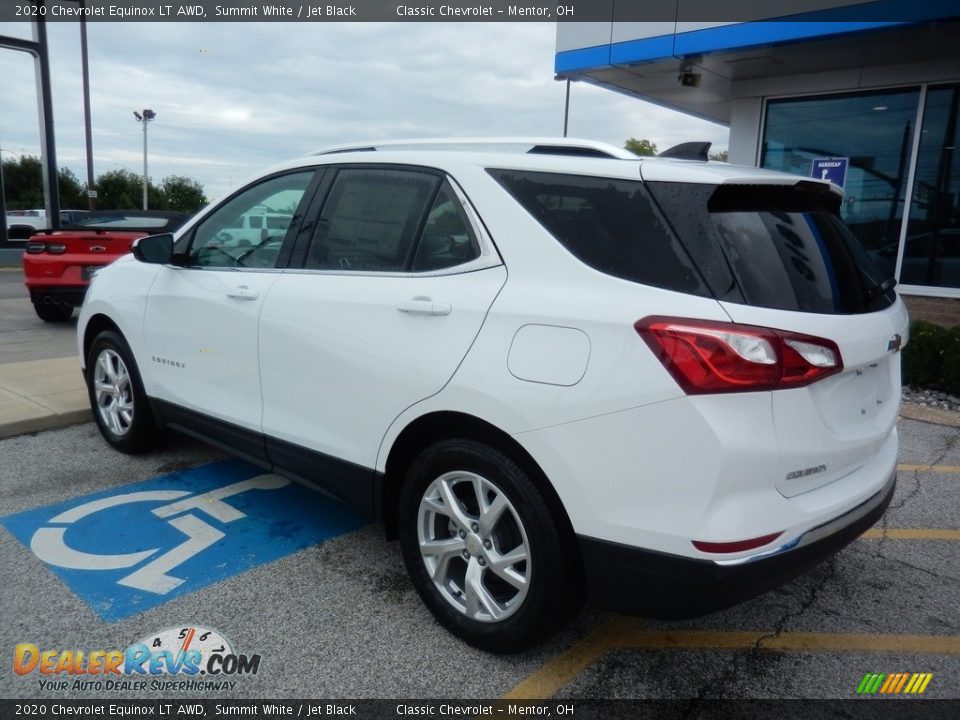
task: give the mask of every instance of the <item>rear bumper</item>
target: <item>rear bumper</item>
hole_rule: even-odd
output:
[[[84,268],[97,269],[107,266],[119,256],[114,254],[68,253],[53,255],[46,253],[35,254],[23,253],[22,258],[25,284],[33,298],[43,295],[75,298],[79,291],[79,302],[71,302],[77,305],[82,303],[83,291],[89,284],[89,275]]]
[[[810,567],[830,557],[862,534],[882,517],[892,498],[896,483],[895,470],[881,490],[864,502],[842,515],[809,531],[787,545],[732,561],[696,559],[633,547],[584,536],[578,538],[592,604],[609,610],[666,619],[690,618],[716,611],[763,593],[791,579]]]
[[[82,305],[87,290],[87,286],[81,287],[72,287],[51,286],[47,287],[30,287],[30,294],[31,300],[34,304],[41,305],[45,304],[66,305],[77,307]]]

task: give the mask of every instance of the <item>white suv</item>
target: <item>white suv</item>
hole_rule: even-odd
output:
[[[382,521],[389,536],[399,538],[411,580],[438,621],[471,644],[500,653],[529,646],[570,616],[587,594],[602,606],[656,616],[692,616],[755,594],[840,549],[881,517],[894,491],[901,348],[908,330],[905,307],[837,216],[842,198],[831,184],[750,168],[678,158],[640,158],[610,145],[574,140],[456,141],[340,147],[277,166],[201,213],[176,234],[141,238],[133,252],[95,275],[77,329],[94,416],[107,442],[126,453],[146,450],[163,425],[200,437],[277,473],[308,482]],[[294,208],[290,224],[238,254],[223,251],[218,238],[238,217],[258,207]]]

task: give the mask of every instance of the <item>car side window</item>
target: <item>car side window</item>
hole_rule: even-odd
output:
[[[428,215],[417,249],[412,268],[414,272],[434,271],[456,266],[473,260],[480,256],[479,245],[458,197],[446,180],[438,192]]]
[[[243,191],[223,204],[200,222],[194,232],[189,252],[189,266],[231,268],[237,267],[254,268],[275,268],[281,247],[314,174],[313,169],[273,177]]]
[[[370,272],[393,272],[407,270],[417,234],[440,179],[435,175],[416,171],[359,168],[341,170],[336,177],[325,204],[304,267],[312,269]]]

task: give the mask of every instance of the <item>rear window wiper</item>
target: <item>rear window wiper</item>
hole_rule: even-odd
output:
[[[866,296],[869,301],[884,294],[893,288],[897,285],[897,280],[892,276],[881,282],[866,290]]]

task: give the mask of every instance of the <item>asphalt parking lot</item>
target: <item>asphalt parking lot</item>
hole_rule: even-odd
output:
[[[30,302],[28,293],[23,283],[23,274],[19,267],[13,268],[0,267],[0,363],[7,363],[63,357],[76,354],[76,318],[64,324],[43,323],[36,315]]]
[[[922,699],[960,698],[960,431],[953,427],[902,418],[899,485],[883,522],[834,558],[782,588],[724,612],[682,623],[655,622],[585,610],[565,631],[537,649],[507,658],[488,655],[461,644],[434,623],[407,579],[397,544],[383,540],[382,529],[311,490],[267,474],[189,439],[172,434],[161,451],[137,458],[109,450],[91,423],[0,440],[0,647],[7,655],[0,673],[1,698],[409,698],[494,699],[741,698],[800,699],[869,697],[879,701],[917,701],[921,696],[904,692],[914,674],[928,676]],[[260,658],[256,673],[221,673],[201,689],[125,686],[106,689],[83,685],[94,675],[16,673],[15,648],[32,643],[39,650],[121,651],[142,640],[154,647],[180,646],[180,634],[229,645],[234,654]],[[49,327],[33,316],[16,272],[0,270],[0,364],[73,354],[73,324]],[[860,692],[868,674],[906,675],[899,692]]]
[[[107,449],[92,424],[0,440],[0,557],[3,563],[1,645],[8,654],[25,642],[43,649],[119,650],[171,627],[218,631],[237,653],[262,656],[257,673],[231,676],[232,685],[199,693],[202,697],[451,698],[851,698],[867,673],[932,673],[924,698],[960,698],[960,502],[960,445],[956,429],[902,419],[902,462],[897,496],[881,524],[834,559],[788,585],[728,611],[684,623],[662,623],[586,611],[559,636],[538,649],[508,658],[487,655],[460,644],[434,623],[407,580],[396,543],[385,542],[380,527],[348,513],[314,491],[290,485],[186,438],[173,435],[161,452],[133,459]],[[41,688],[42,675],[10,672],[10,655],[0,679],[0,696],[18,698],[85,697],[89,690]],[[182,538],[153,509],[175,504],[188,511],[194,498],[192,515],[221,536],[218,543],[203,546],[202,533],[194,532],[192,554],[181,549]],[[124,698],[178,694],[148,689],[116,692]],[[123,559],[140,553],[150,556],[151,571]],[[39,529],[53,530],[54,541],[37,539]],[[113,567],[98,567],[101,556],[114,556]],[[133,493],[168,493],[134,498]]]

